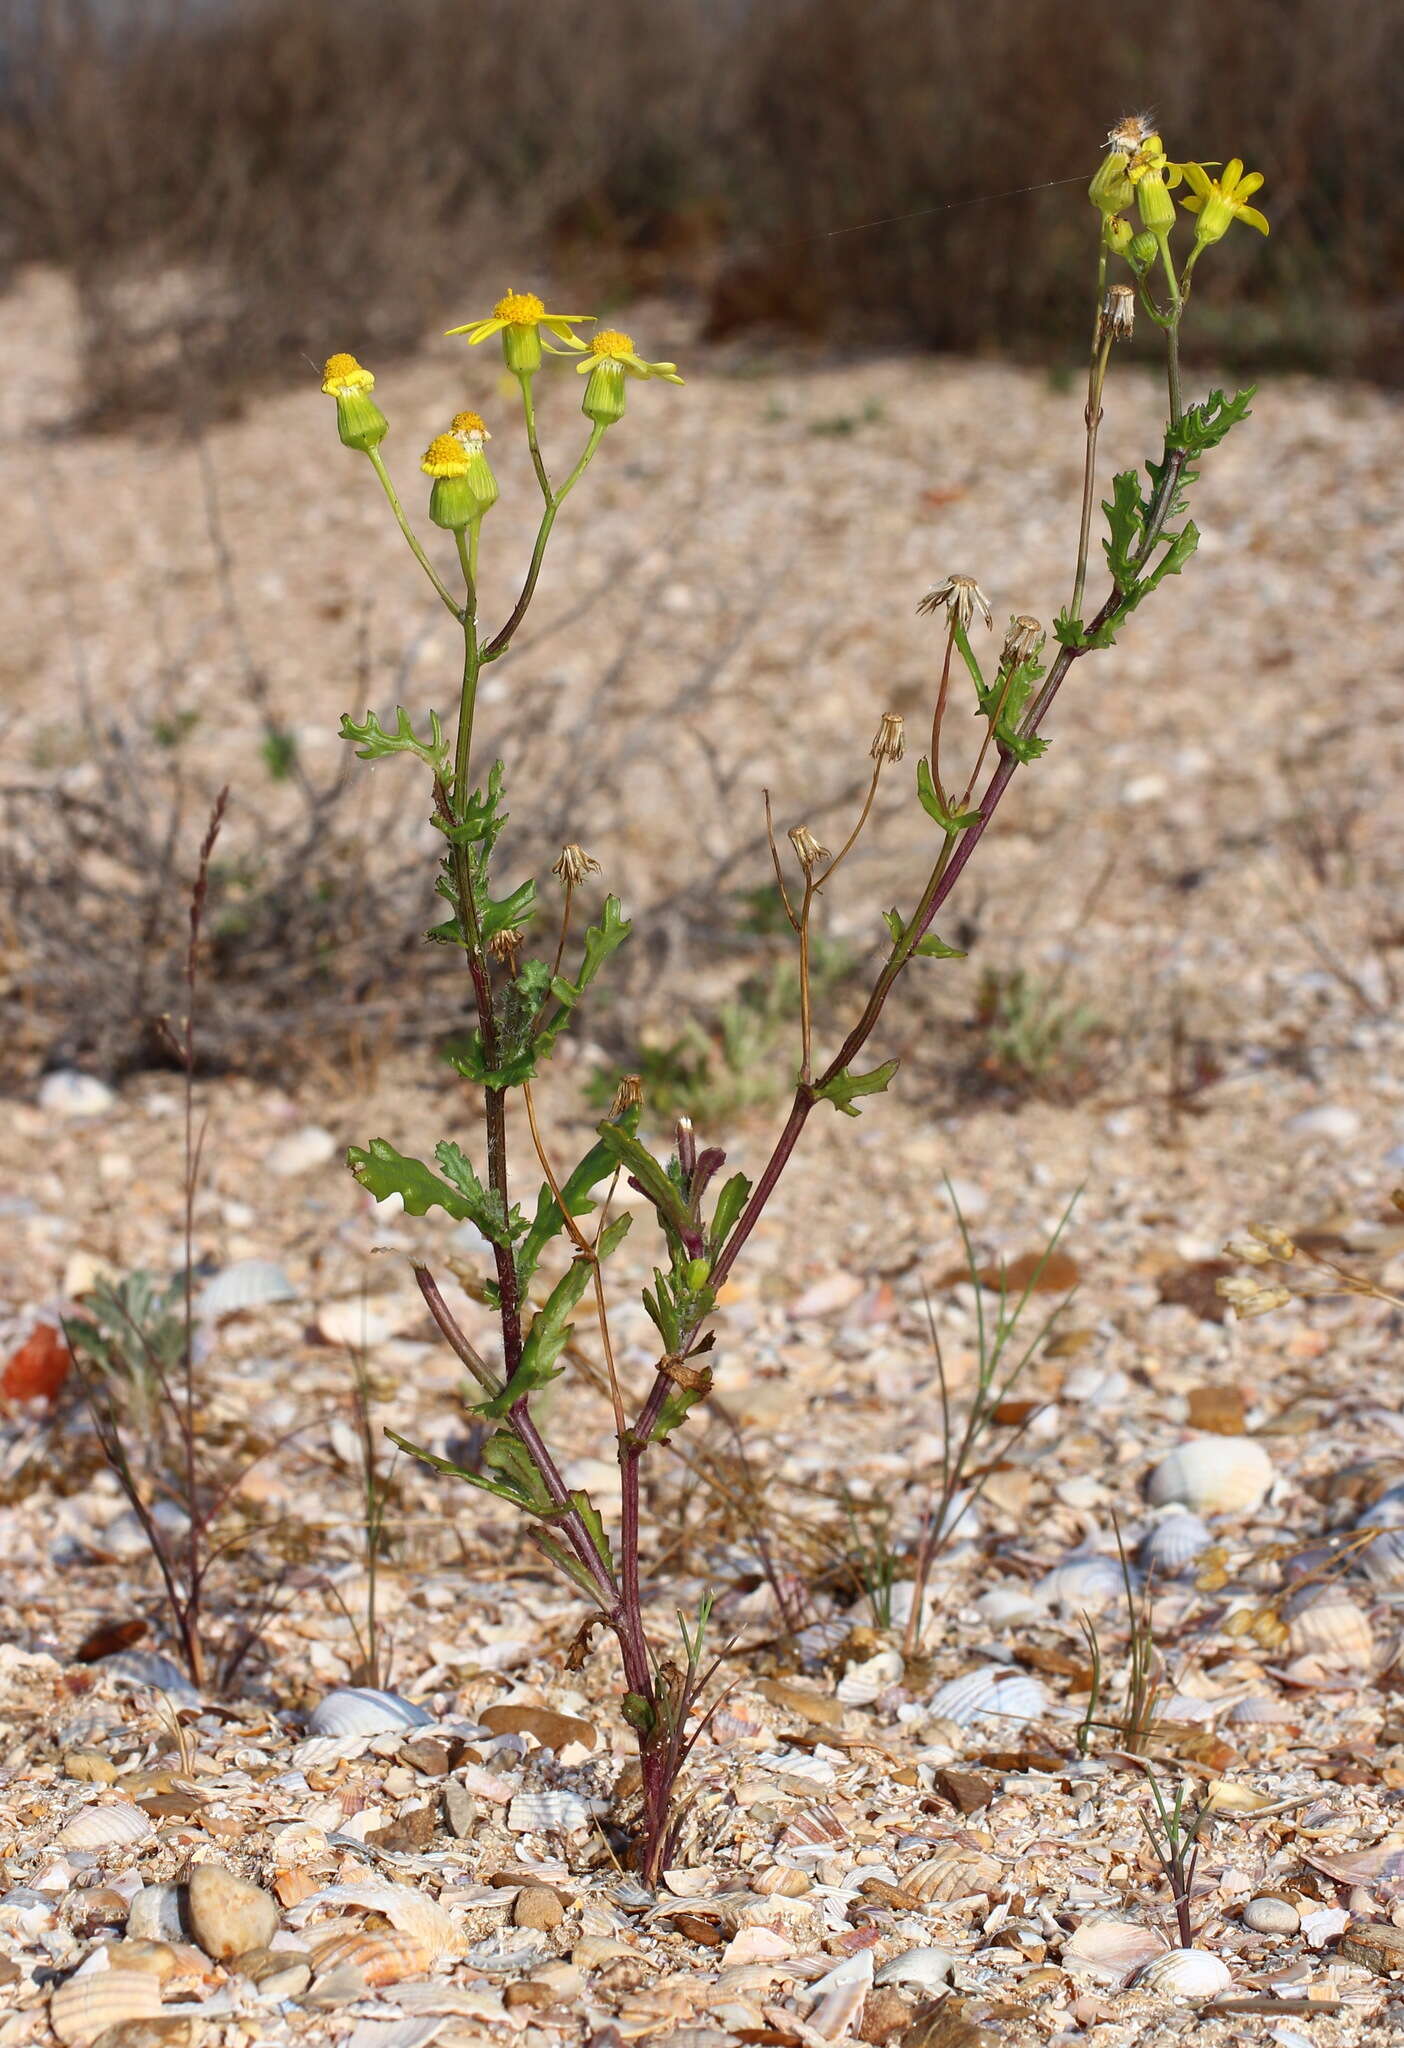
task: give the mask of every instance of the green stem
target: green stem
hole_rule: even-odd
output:
[[[1167,340],[1167,376],[1171,426],[1178,425],[1183,415],[1179,357],[1179,333],[1183,304],[1183,297],[1166,238],[1160,239],[1160,252],[1170,291],[1171,303],[1170,319],[1166,330]]]
[[[1084,415],[1086,431],[1084,470],[1077,561],[1069,616],[1080,620],[1085,585],[1094,494],[1096,446],[1102,414],[1102,397],[1111,343],[1110,333],[1102,334],[1106,296],[1107,252],[1104,242],[1099,249],[1097,296],[1094,318],[1087,402]]]
[[[367,450],[368,458],[380,482],[393,514],[408,545],[441,600],[454,617],[461,621],[465,614],[432,565],[411,526],[377,447]]]
[[[522,394],[524,418],[528,443],[535,471],[544,501],[549,508],[553,499],[552,488],[539,445],[535,418],[531,371],[517,374]]]
[[[504,626],[482,650],[482,661],[496,660],[507,648],[530,604],[538,581],[546,547],[557,515],[561,506],[584,472],[601,441],[606,428],[596,422],[592,427],[587,445],[564,483],[548,497],[536,538],[526,579],[514,609]]]
[[[464,658],[455,757],[453,804],[455,816],[460,818],[467,791],[477,687],[482,657],[476,622],[477,555],[480,521],[475,521],[467,532],[460,530],[456,536],[468,599],[460,615],[464,634]]]

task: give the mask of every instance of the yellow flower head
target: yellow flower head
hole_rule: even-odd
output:
[[[586,358],[576,366],[580,374],[592,371],[601,363],[619,364],[628,374],[641,378],[657,378],[679,384],[683,382],[673,363],[664,362],[650,363],[638,356],[631,336],[618,330],[604,329],[589,342]]]
[[[464,411],[454,415],[451,424],[451,431],[456,435],[475,435],[485,441],[491,437],[481,416],[474,411]]]
[[[467,476],[471,457],[455,433],[445,433],[435,437],[425,452],[420,467],[424,473],[436,479]]]
[[[353,355],[338,352],[329,357],[324,364],[322,391],[336,400],[338,434],[342,444],[357,451],[372,455],[389,430],[384,414],[370,395],[375,383],[374,375],[362,367]]]
[[[463,334],[472,346],[499,334],[503,336],[504,355],[508,368],[518,375],[533,373],[540,366],[542,351],[541,332],[543,328],[571,349],[584,349],[585,343],[573,332],[574,324],[591,320],[593,316],[548,313],[541,298],[534,293],[507,292],[495,305],[492,314],[447,331],[451,334]]]
[[[1197,163],[1186,164],[1182,169],[1194,195],[1180,201],[1186,210],[1199,216],[1196,229],[1196,242],[1202,245],[1220,240],[1236,218],[1265,235],[1269,233],[1269,223],[1258,209],[1247,203],[1264,184],[1263,174],[1244,171],[1242,160],[1235,158],[1226,163],[1218,180],[1209,178],[1206,167]]]
[[[374,389],[375,376],[360,365],[355,356],[345,353],[336,353],[327,359],[324,366],[322,392],[333,397],[348,397]]]

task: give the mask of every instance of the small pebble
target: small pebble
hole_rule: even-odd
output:
[[[38,1092],[39,1107],[50,1114],[68,1120],[86,1119],[107,1114],[117,1105],[119,1098],[109,1086],[96,1077],[70,1069],[60,1069],[45,1075]]]
[[[84,1782],[110,1784],[115,1782],[118,1774],[116,1768],[109,1758],[99,1751],[91,1749],[79,1749],[68,1752],[63,1759],[64,1771],[69,1778]]]
[[[1293,1136],[1323,1138],[1347,1144],[1359,1135],[1360,1119],[1356,1112],[1342,1105],[1323,1104],[1299,1113],[1288,1120],[1284,1129]]]
[[[516,1927],[543,1931],[553,1929],[561,1924],[565,1915],[561,1901],[553,1890],[543,1887],[526,1887],[519,1892],[514,1903],[512,1915],[513,1923]]]
[[[310,1125],[288,1135],[276,1142],[264,1157],[267,1170],[281,1177],[292,1177],[327,1164],[337,1151],[337,1143],[332,1134],[321,1127]]]
[[[275,2003],[297,1997],[306,1989],[311,1977],[311,1957],[305,1950],[259,1947],[237,1958],[239,1974],[255,1985],[264,2003]]]
[[[281,1916],[277,1903],[269,1893],[217,1863],[199,1863],[193,1871],[187,1888],[191,1929],[200,1947],[215,1961],[228,1961],[254,1949],[267,1947],[278,1930]]]
[[[459,1780],[451,1780],[444,1786],[443,1797],[444,1814],[450,1830],[457,1839],[465,1839],[472,1835],[479,1819],[479,1809],[477,1801]]]
[[[1253,1898],[1243,1910],[1243,1923],[1255,1932],[1273,1935],[1292,1935],[1300,1928],[1300,1916],[1296,1908],[1286,1900],[1270,1895]]]
[[[171,1883],[145,1885],[134,1897],[126,1924],[126,1936],[129,1941],[137,1940],[182,1943],[188,1940],[189,1931],[186,1919],[184,1887]]]

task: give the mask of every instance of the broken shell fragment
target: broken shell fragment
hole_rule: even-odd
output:
[[[1106,1555],[1074,1555],[1066,1559],[1039,1582],[1035,1592],[1048,1606],[1061,1609],[1066,1615],[1097,1614],[1126,1600],[1128,1575],[1134,1590],[1138,1576],[1129,1569],[1125,1575],[1120,1560]]]
[[[1369,1617],[1337,1583],[1306,1587],[1289,1601],[1285,1613],[1289,1628],[1291,1654],[1295,1656],[1313,1656],[1330,1665],[1347,1670],[1368,1671],[1375,1667],[1376,1647]]]
[[[1002,1866],[995,1858],[954,1840],[940,1846],[935,1853],[918,1864],[903,1878],[903,1888],[921,1901],[945,1903],[989,1892],[997,1885],[1002,1873]]]
[[[1140,1556],[1143,1564],[1162,1578],[1176,1576],[1195,1560],[1211,1543],[1211,1532],[1197,1514],[1175,1511],[1156,1523],[1143,1539]]]
[[[1120,1989],[1138,1972],[1166,1953],[1164,1939],[1158,1933],[1139,1924],[1106,1917],[1091,1917],[1082,1923],[1062,1948],[1064,1968]]]
[[[1266,1495],[1274,1476],[1270,1458],[1258,1442],[1244,1437],[1212,1436],[1188,1441],[1167,1453],[1152,1470],[1148,1482],[1148,1497],[1153,1505],[1180,1504],[1196,1513],[1235,1513],[1255,1509]]]

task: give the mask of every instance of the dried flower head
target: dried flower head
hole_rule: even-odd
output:
[[[829,857],[829,849],[821,845],[807,826],[801,825],[790,829],[788,835],[801,865],[807,873],[816,863]]]
[[[919,603],[917,609],[920,614],[931,615],[948,606],[952,621],[967,631],[975,611],[979,610],[988,629],[993,627],[993,615],[988,601],[973,578],[960,575],[947,576],[944,582],[928,592]]]
[[[1124,283],[1111,285],[1106,294],[1098,318],[1098,341],[1110,338],[1113,342],[1130,338],[1134,329],[1135,297],[1134,287]]]
[[[1249,1236],[1266,1251],[1270,1258],[1286,1263],[1291,1261],[1296,1255],[1296,1245],[1289,1235],[1277,1226],[1271,1225],[1254,1224],[1249,1226]]]
[[[905,751],[904,720],[900,714],[886,713],[881,716],[879,727],[870,748],[870,757],[879,763],[900,761]]]
[[[1294,1297],[1288,1288],[1281,1286],[1262,1286],[1254,1280],[1240,1276],[1220,1277],[1215,1284],[1216,1294],[1230,1304],[1239,1320],[1269,1313],[1289,1303]]]
[[[1153,113],[1147,111],[1124,116],[1109,130],[1105,145],[1108,151],[1116,151],[1129,156],[1134,154],[1154,131],[1155,121]]]
[[[1250,1239],[1230,1239],[1223,1246],[1224,1256],[1256,1266],[1264,1266],[1272,1263],[1272,1255],[1264,1246]]]
[[[570,888],[577,886],[590,874],[602,871],[600,862],[587,854],[578,844],[572,842],[566,845],[551,870]]]
[[[1000,657],[1001,667],[1013,667],[1027,660],[1039,651],[1045,638],[1041,622],[1031,615],[1012,615],[1007,629]]]
[[[524,931],[520,928],[505,928],[492,934],[487,940],[487,950],[493,957],[508,963],[514,962],[524,938]]]
[[[644,1098],[642,1078],[636,1074],[626,1074],[620,1080],[610,1107],[609,1120],[617,1120],[630,1111],[641,1106]]]

